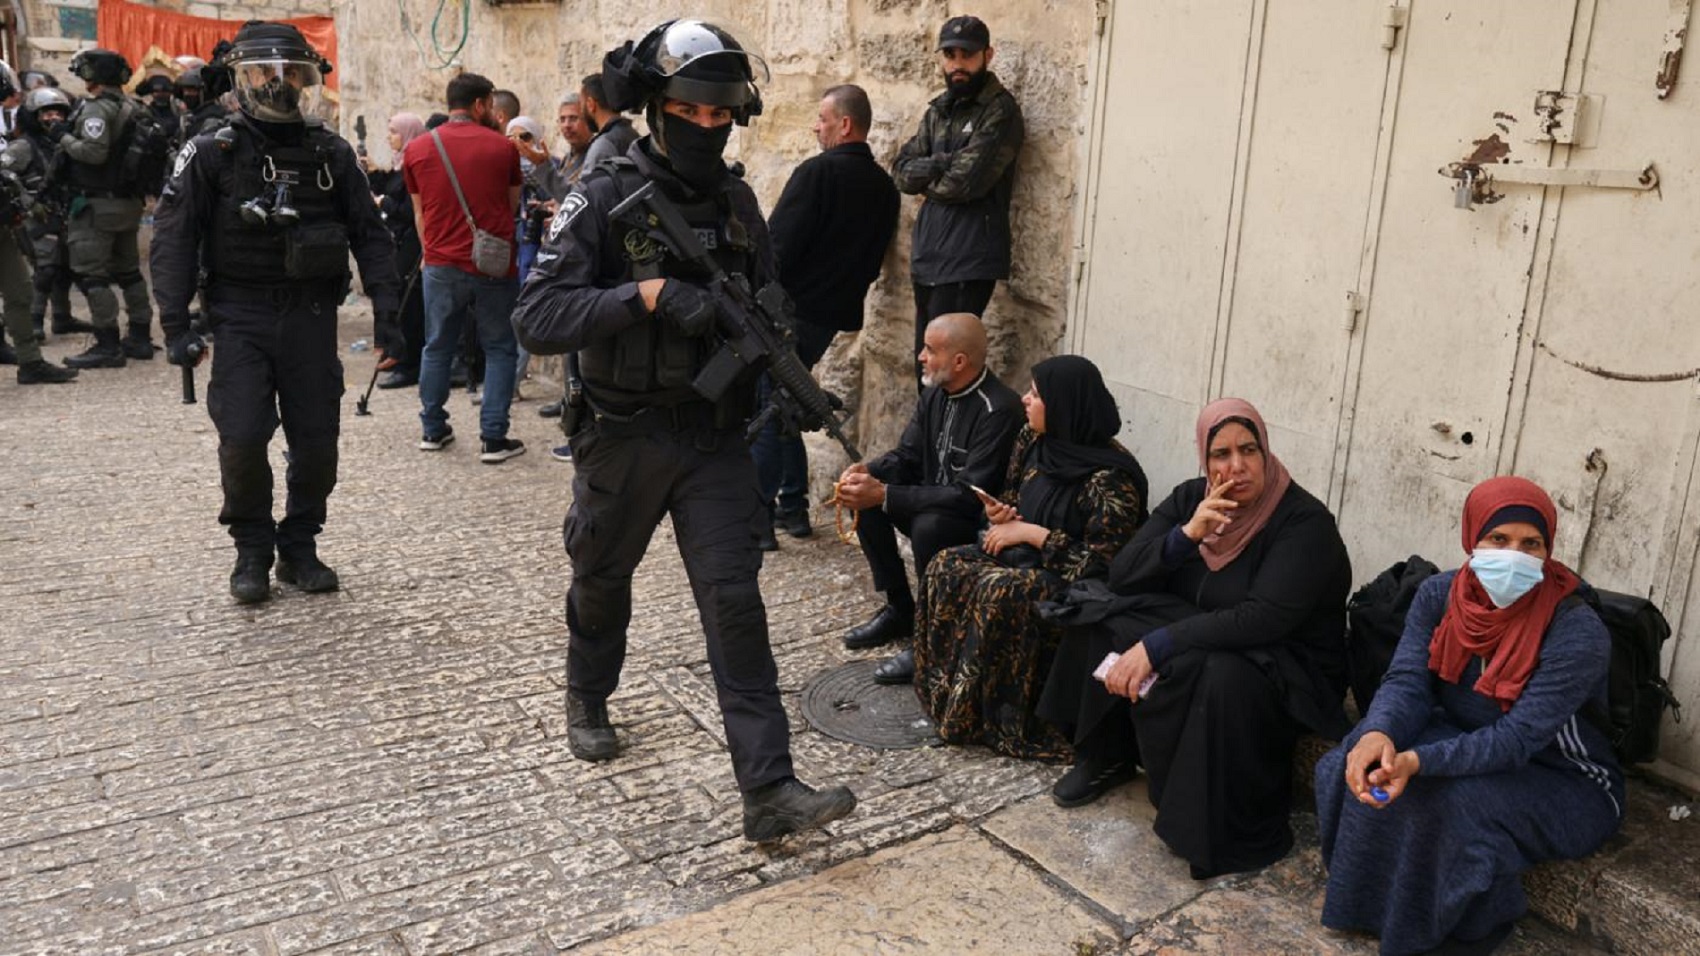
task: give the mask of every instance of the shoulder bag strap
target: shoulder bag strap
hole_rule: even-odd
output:
[[[449,156],[437,130],[431,130],[431,137],[442,159],[447,174],[470,228],[476,233],[477,226],[463,193]]]

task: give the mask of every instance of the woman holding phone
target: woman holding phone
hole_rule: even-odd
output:
[[[1345,601],[1351,582],[1350,561],[1332,516],[1323,503],[1297,484],[1269,448],[1267,427],[1253,405],[1230,397],[1207,404],[1196,423],[1201,476],[1179,484],[1110,565],[1107,595],[1073,605],[1074,620],[1092,628],[1064,639],[1039,713],[1073,730],[1076,765],[1053,786],[1053,798],[1062,807],[1087,804],[1146,768],[1157,836],[1189,863],[1194,879],[1261,868],[1283,858],[1293,843],[1288,820],[1294,747],[1303,727],[1336,738],[1346,730],[1341,704],[1345,685]],[[1121,654],[1099,682],[1091,676],[1111,651]]]
[[[1038,617],[1037,603],[1059,598],[1072,582],[1104,575],[1111,559],[1146,518],[1147,484],[1138,461],[1113,439],[1122,426],[1119,411],[1096,366],[1081,356],[1057,356],[1038,363],[1023,401],[1028,422],[1015,441],[1002,500],[977,488],[988,524],[980,543],[943,550],[928,564],[914,647],[916,689],[945,742],[986,745],[1004,756],[1063,760],[1071,753],[1066,736],[1034,714],[1062,629]]]

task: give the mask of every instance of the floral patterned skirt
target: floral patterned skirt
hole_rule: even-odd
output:
[[[1037,602],[1059,598],[1066,588],[1063,578],[1043,569],[1026,570],[1004,567],[974,544],[938,552],[929,565],[924,599],[919,609],[914,650],[917,693],[946,743],[981,744],[1010,757],[1052,760],[1071,759],[1068,737],[1035,714],[1063,630],[1039,618]]]

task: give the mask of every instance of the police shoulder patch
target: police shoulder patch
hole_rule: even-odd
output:
[[[85,118],[82,124],[82,138],[87,139],[98,139],[103,136],[106,130],[106,120],[102,117],[94,116]]]
[[[552,220],[546,236],[546,241],[554,243],[570,222],[587,206],[588,202],[582,194],[575,192],[567,195],[561,202]]]
[[[192,161],[197,151],[195,144],[191,141],[184,144],[178,155],[172,170],[170,178],[174,180],[179,178]]]

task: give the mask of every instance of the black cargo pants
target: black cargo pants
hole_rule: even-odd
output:
[[[213,288],[206,298],[213,326],[212,372],[207,397],[208,410],[220,437],[219,456],[224,502],[218,521],[228,527],[239,553],[311,554],[326,517],[326,502],[336,482],[343,372],[338,354],[335,308],[341,298],[340,284],[329,287],[251,288]],[[273,521],[273,476],[267,448],[281,421],[287,442],[286,503],[283,520]]]
[[[571,694],[586,700],[604,700],[616,690],[625,658],[632,607],[632,577],[662,517],[670,515],[707,641],[707,650],[737,782],[744,792],[793,775],[787,718],[781,702],[758,575],[762,558],[757,543],[758,523],[770,520],[759,496],[754,466],[740,428],[714,429],[708,406],[689,406],[683,410],[652,409],[625,423],[591,422],[573,436],[574,498],[562,529],[574,576],[565,600],[569,637],[568,682]]]

